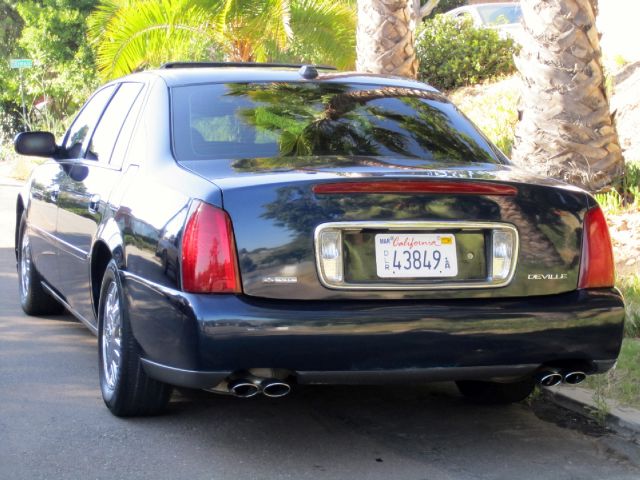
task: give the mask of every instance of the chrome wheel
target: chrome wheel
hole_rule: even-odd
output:
[[[122,349],[122,320],[118,287],[114,280],[109,285],[106,296],[103,315],[102,336],[102,358],[104,375],[108,387],[113,390],[115,388],[121,363]]]
[[[20,295],[23,302],[25,301],[29,293],[31,285],[31,273],[32,267],[31,260],[29,239],[26,232],[23,232],[21,249],[20,260]]]

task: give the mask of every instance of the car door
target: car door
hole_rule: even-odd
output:
[[[56,259],[57,245],[55,234],[57,217],[57,207],[60,185],[65,175],[60,164],[53,159],[33,169],[28,215],[29,237],[31,245],[32,259],[38,273],[56,290],[59,278]]]
[[[90,254],[98,228],[105,215],[111,214],[106,209],[110,194],[121,176],[121,161],[110,163],[118,137],[127,118],[143,87],[142,83],[126,82],[118,85],[112,85],[112,91],[107,100],[106,108],[97,115],[87,119],[87,132],[77,157],[66,160],[68,174],[61,186],[58,205],[57,235],[61,242],[58,258],[58,263],[61,274],[60,289],[69,305],[89,323],[95,324],[90,283]]]

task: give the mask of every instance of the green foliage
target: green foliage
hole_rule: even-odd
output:
[[[640,209],[640,162],[627,162],[625,166],[625,172],[619,190],[612,190],[595,194],[595,197],[599,204],[607,215],[612,214],[614,215],[623,213],[627,209],[636,210]]]
[[[9,69],[5,59],[0,68],[0,104],[5,115],[1,124],[4,130],[14,132],[26,122],[31,129],[45,129],[60,133],[64,118],[76,111],[96,85],[95,69],[92,52],[85,38],[85,18],[97,0],[33,0],[12,3],[0,2],[0,12],[4,13],[3,26],[8,22],[11,28],[0,35],[0,43],[11,42],[8,52],[11,57],[31,58],[35,67],[21,71],[24,77],[27,118],[23,120],[21,109],[19,71]],[[37,110],[33,104],[46,100],[46,108]]]
[[[467,5],[469,1],[465,0],[440,0],[438,4],[435,8],[431,14],[431,17],[447,12],[458,7]],[[427,2],[425,1],[420,3],[423,4]]]
[[[622,212],[624,204],[623,197],[615,190],[606,192],[600,193],[595,194],[594,196],[600,206],[607,215],[614,214],[618,214]]]
[[[196,2],[188,0],[102,0],[99,6],[89,19],[90,37],[97,53],[97,64],[103,79],[110,79],[143,68],[154,67],[171,60],[194,61],[208,60],[249,61],[302,61],[318,63],[332,63],[344,68],[352,65],[355,58],[355,11],[351,3],[328,0],[201,0]]]
[[[514,140],[515,130],[518,120],[517,106],[519,101],[520,85],[518,78],[512,77],[495,83],[478,87],[465,87],[451,93],[450,98],[480,129],[490,140],[508,156],[510,156]]]
[[[96,51],[97,65],[104,80],[121,76],[149,67],[156,67],[165,62],[178,60],[189,61],[216,60],[213,33],[214,18],[208,11],[188,0],[145,0],[141,1],[127,0],[104,0],[88,19],[89,35]]]
[[[442,14],[424,22],[417,34],[417,53],[419,60],[419,78],[438,88],[446,90],[477,83],[497,76],[511,73],[515,71],[513,56],[518,49],[511,38],[501,38],[496,30],[488,28],[476,28],[471,19],[453,19]]]
[[[632,275],[620,278],[618,278],[617,285],[621,290],[625,299],[626,310],[625,329],[625,336],[632,338],[640,338],[640,275]]]
[[[616,367],[603,375],[589,376],[584,385],[594,390],[594,399],[597,403],[599,411],[594,413],[603,417],[609,412],[604,398],[615,400],[626,406],[640,408],[640,339],[635,338],[624,339]]]

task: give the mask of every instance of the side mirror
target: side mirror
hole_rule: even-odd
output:
[[[14,140],[14,148],[16,152],[22,155],[48,157],[55,156],[58,151],[54,135],[48,132],[22,132],[17,134]]]

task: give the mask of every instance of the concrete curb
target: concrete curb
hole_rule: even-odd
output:
[[[546,397],[558,405],[580,414],[588,416],[591,412],[599,410],[593,398],[593,391],[585,388],[565,385],[550,387],[543,388],[543,392]],[[605,418],[605,423],[608,428],[624,436],[629,437],[637,443],[640,443],[640,410],[629,407],[622,406],[615,401],[606,399],[606,403],[608,408],[608,412]]]

